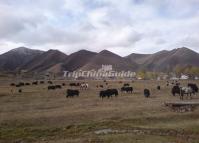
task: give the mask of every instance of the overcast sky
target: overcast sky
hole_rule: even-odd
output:
[[[81,49],[85,49],[98,52],[104,49],[106,49],[123,56],[127,55],[133,52],[140,53],[153,53],[160,50],[167,49],[168,50],[184,46],[190,48],[199,52],[199,0],[0,0],[0,54],[9,50],[20,46],[24,46],[35,49],[47,50],[50,49],[58,49],[68,54],[77,51]]]

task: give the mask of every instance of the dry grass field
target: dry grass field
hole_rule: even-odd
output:
[[[66,83],[66,87],[52,91],[48,91],[47,88],[48,84],[40,85],[42,84],[22,87],[23,92],[19,94],[16,87],[9,86],[12,80],[1,79],[0,82],[0,142],[5,143],[24,143],[28,142],[55,143],[124,143],[199,143],[199,107],[192,112],[183,112],[185,113],[174,112],[169,108],[164,106],[164,102],[171,101],[180,101],[178,96],[174,97],[171,94],[171,86],[167,87],[166,85],[166,81],[123,81],[123,83],[129,82],[134,89],[134,94],[121,94],[117,97],[101,99],[99,97],[99,93],[100,89],[95,86],[101,83],[105,85],[103,81],[87,81],[89,84],[89,90],[81,90],[79,97],[67,98],[65,96],[66,89],[71,88],[67,85],[72,81],[52,81],[57,84]],[[123,85],[117,81],[108,81],[110,88],[115,88],[120,89]],[[151,91],[151,98],[145,98],[143,94],[143,89],[148,87]],[[190,101],[199,101],[199,95],[194,97],[191,99],[184,99]],[[199,81],[182,81],[181,83],[185,85],[189,82],[193,82],[199,85]],[[156,88],[157,84],[161,86],[161,90],[159,92]],[[11,91],[12,88],[14,92],[12,96]]]

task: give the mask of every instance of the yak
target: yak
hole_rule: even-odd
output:
[[[198,86],[197,85],[192,83],[188,83],[188,87],[191,87],[194,93],[198,93]]]
[[[100,91],[99,96],[103,99],[105,97],[109,98],[113,96],[114,94],[116,98],[117,95],[118,97],[118,90],[116,89],[106,89],[108,90],[104,90]]]
[[[146,98],[150,97],[150,90],[148,89],[144,89],[144,95]]]
[[[133,87],[129,87],[123,86],[121,89],[122,94],[124,92],[128,93],[132,93],[133,91]]]
[[[66,93],[66,98],[70,97],[79,96],[79,90],[76,90],[68,89]]]

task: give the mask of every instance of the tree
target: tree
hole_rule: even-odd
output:
[[[146,71],[145,70],[142,70],[138,71],[138,75],[137,73],[138,77],[142,77],[140,78],[144,79],[146,78]]]
[[[175,67],[174,71],[177,76],[180,77],[183,72],[184,74],[184,69],[185,71],[184,67],[178,65],[178,66]]]
[[[157,79],[158,75],[157,73],[153,72],[147,72],[146,74],[146,78],[149,79]]]

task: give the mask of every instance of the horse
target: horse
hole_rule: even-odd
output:
[[[188,98],[188,95],[191,99],[193,97],[191,97],[193,93],[194,95],[194,92],[192,88],[190,87],[181,87],[180,99],[183,100],[184,94],[186,94]]]
[[[83,89],[85,90],[88,89],[88,83],[81,83],[80,85],[80,89],[84,90]]]

